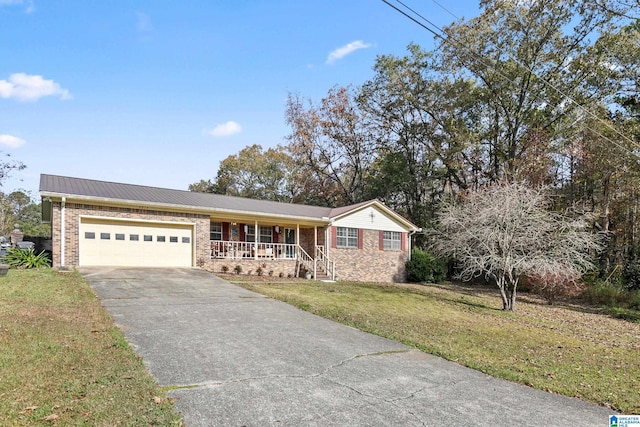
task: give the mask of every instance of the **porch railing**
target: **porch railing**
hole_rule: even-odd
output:
[[[331,279],[331,280],[335,280],[335,262],[329,259],[324,251],[323,246],[316,246],[316,255],[315,253],[316,262],[320,263],[322,267],[326,273]]]
[[[236,241],[210,241],[211,253],[211,259],[246,260],[268,260],[283,259],[296,260],[298,265],[297,269],[299,273],[301,267],[312,273],[313,277],[317,278],[318,274],[327,275],[330,279],[335,280],[335,262],[329,259],[326,255],[322,246],[316,246],[315,250],[314,257],[310,256],[303,248],[296,244],[272,243],[238,242]]]
[[[296,259],[298,246],[295,244],[271,243],[239,242],[233,241],[211,241],[211,258],[234,259]]]

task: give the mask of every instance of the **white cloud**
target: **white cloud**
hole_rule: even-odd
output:
[[[0,133],[0,145],[3,146],[13,148],[17,148],[25,144],[27,142],[26,141],[20,138],[10,135],[6,134],[2,135]]]
[[[211,130],[207,132],[210,136],[216,137],[220,137],[229,136],[235,134],[240,133],[242,130],[241,126],[237,123],[233,121],[227,121],[226,123],[220,124],[216,126]]]
[[[341,59],[346,56],[360,49],[364,49],[373,46],[360,40],[356,40],[336,49],[329,54],[326,61],[327,64],[333,64],[337,60]]]
[[[15,73],[10,76],[8,80],[0,80],[0,97],[5,98],[15,98],[21,101],[34,101],[42,97],[49,96],[58,96],[64,100],[71,99],[72,97],[67,89],[63,89],[60,85],[52,80],[45,80],[41,75],[28,75],[24,73]]]
[[[5,6],[15,6],[24,5],[25,7],[25,13],[29,14],[35,11],[35,6],[33,1],[31,0],[0,0],[0,7]]]

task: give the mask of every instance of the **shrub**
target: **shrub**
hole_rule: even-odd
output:
[[[37,255],[33,249],[10,248],[7,253],[2,259],[3,262],[14,268],[24,268],[28,269],[33,268],[39,268],[50,267],[51,261],[48,255],[44,250]]]
[[[278,276],[279,278],[283,278],[284,277],[284,273],[282,272],[280,272]]]
[[[273,276],[274,272],[273,270],[269,270],[268,274],[269,276]]]
[[[224,273],[228,273],[229,271],[229,267],[227,265],[223,265],[222,267],[221,265],[221,272]]]
[[[444,262],[432,254],[418,249],[414,249],[411,254],[411,259],[406,264],[407,280],[411,282],[417,282],[440,283],[446,276],[446,266]]]
[[[241,265],[237,265],[234,267],[234,271],[236,274],[240,274],[242,271],[242,267]]]
[[[584,287],[584,283],[579,281],[580,277],[576,275],[571,274],[571,269],[561,272],[543,272],[526,277],[526,281],[531,291],[544,297],[549,304],[553,304],[557,298],[570,296],[576,294]]]
[[[256,273],[258,276],[262,276],[264,272],[262,267],[258,267],[256,271]]]
[[[593,283],[583,292],[582,297],[588,302],[595,305],[616,306],[624,302],[626,298],[627,294],[621,286],[605,281],[600,280]]]
[[[616,318],[624,319],[629,321],[640,322],[640,290],[627,290],[623,284],[600,280],[590,284],[581,297],[588,302],[595,305],[603,306],[608,314]]]
[[[622,273],[623,285],[627,290],[640,290],[640,262],[634,261],[626,264],[623,269]]]

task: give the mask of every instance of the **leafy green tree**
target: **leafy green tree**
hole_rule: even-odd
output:
[[[33,203],[29,195],[23,191],[18,190],[8,194],[0,193],[0,235],[8,236],[13,229],[15,224],[18,224],[25,235],[39,237],[50,237],[51,234],[49,224],[42,224],[41,205]]]
[[[191,184],[188,187],[189,191],[195,192],[208,193],[213,193],[215,192],[215,188],[214,183],[210,180],[205,180],[203,179],[199,181],[199,182]]]
[[[210,192],[220,194],[266,200],[285,202],[295,201],[299,193],[295,182],[296,168],[290,157],[282,147],[270,148],[264,151],[260,145],[254,144],[243,149],[237,154],[229,156],[221,162],[217,175],[214,182],[202,180],[188,187],[192,191]]]
[[[40,203],[35,203],[31,202],[23,208],[20,213],[17,221],[21,228],[21,229],[26,236],[51,238],[51,228],[49,224],[42,224],[42,208]]]
[[[475,124],[474,100],[475,86],[472,81],[440,75],[432,56],[412,43],[409,47],[409,55],[400,58],[390,55],[378,57],[374,68],[375,76],[363,85],[358,96],[358,102],[373,136],[377,155],[368,175],[370,196],[378,198],[409,217],[415,223],[424,225],[432,219],[437,202],[444,194],[468,187],[471,179],[465,164],[466,153],[472,145],[472,135]]]
[[[489,183],[506,179],[527,179],[522,169],[531,150],[538,150],[538,155],[555,156],[566,141],[572,140],[575,121],[584,119],[593,108],[613,101],[622,84],[622,73],[632,73],[631,69],[617,66],[615,46],[623,39],[615,29],[619,18],[631,9],[619,1],[547,0],[531,2],[506,2],[499,0],[490,0],[481,2],[482,12],[478,17],[465,21],[456,22],[445,29],[448,38],[441,45],[442,53],[440,61],[444,70],[465,74],[477,82],[483,94],[476,99],[481,105],[482,115],[477,123],[482,127],[478,135],[482,149],[480,158]],[[542,147],[548,154],[539,152]]]

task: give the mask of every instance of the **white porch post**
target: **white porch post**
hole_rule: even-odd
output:
[[[258,251],[259,231],[257,219],[254,223],[254,240],[253,244],[254,248],[254,259],[257,260],[258,258]]]
[[[317,279],[317,264],[316,260],[317,256],[317,240],[318,242],[317,233],[317,226],[314,226],[314,237],[313,256],[314,266],[313,270],[313,275],[314,279]]]
[[[65,267],[65,238],[66,240],[65,231],[65,224],[66,220],[65,216],[66,202],[66,198],[62,196],[61,205],[61,226],[60,224],[61,234],[60,258],[60,263],[61,267]]]

